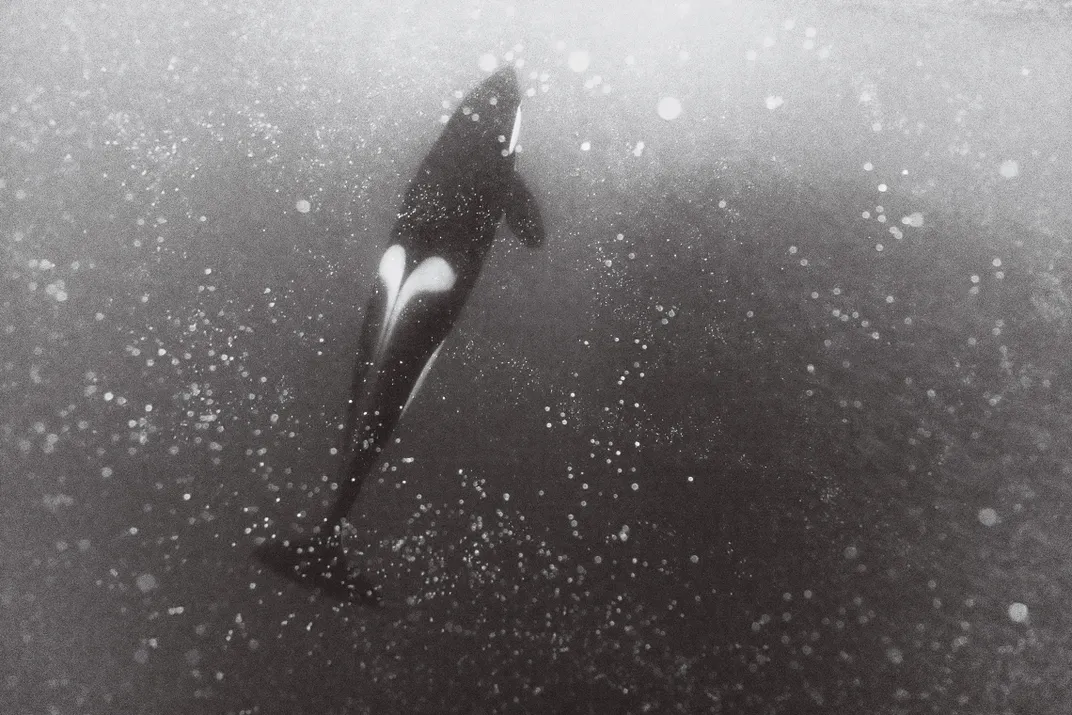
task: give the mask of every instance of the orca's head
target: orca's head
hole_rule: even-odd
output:
[[[466,96],[450,118],[442,136],[457,151],[464,153],[464,157],[457,157],[471,166],[480,166],[485,171],[499,170],[509,172],[512,168],[521,125],[521,89],[512,66],[507,65],[498,70],[486,79]]]

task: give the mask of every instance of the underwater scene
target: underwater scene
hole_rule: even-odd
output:
[[[1072,432],[1072,76],[1072,3],[1022,0],[582,2],[14,0],[0,8],[0,713],[41,714],[725,713],[1060,714],[1072,711]]]

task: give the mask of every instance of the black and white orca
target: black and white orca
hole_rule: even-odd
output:
[[[314,537],[270,541],[257,548],[256,557],[275,571],[293,580],[315,586],[329,595],[351,602],[375,602],[379,598],[371,582],[347,562],[341,543],[341,528],[358,496],[363,482],[400,419],[412,402],[467,301],[503,219],[516,237],[530,247],[542,245],[545,235],[536,200],[514,171],[521,121],[521,89],[512,66],[497,70],[464,98],[409,184],[388,246],[379,261],[377,286],[366,310],[347,413],[345,454],[349,454],[333,505]]]

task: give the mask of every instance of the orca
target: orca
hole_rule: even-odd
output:
[[[522,115],[522,93],[514,69],[508,65],[491,74],[462,100],[408,185],[388,245],[379,261],[375,289],[367,307],[359,342],[344,431],[346,459],[332,506],[311,537],[294,537],[265,542],[254,551],[257,558],[275,572],[291,580],[317,588],[330,597],[349,602],[372,604],[380,599],[372,581],[347,561],[341,531],[366,479],[400,419],[411,405],[473,289],[502,220],[523,244],[535,248],[544,242],[545,232],[536,200],[514,170]]]

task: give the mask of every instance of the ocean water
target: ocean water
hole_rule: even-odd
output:
[[[1072,306],[1068,293],[1072,181],[1072,10],[1067,3],[543,3],[145,2],[9,2],[0,12],[0,705],[2,713],[1065,713],[1072,707],[1070,449]],[[305,528],[330,494],[358,332],[404,188],[462,95],[502,64],[514,64],[526,94],[518,169],[538,198],[549,239],[530,250],[503,229],[463,315],[355,509],[349,546],[384,590],[381,609],[341,604],[282,581],[250,559],[263,539]]]

